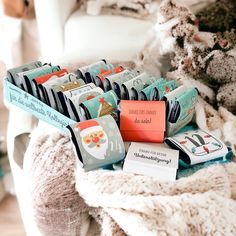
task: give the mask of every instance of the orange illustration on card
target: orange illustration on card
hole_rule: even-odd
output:
[[[161,101],[136,101],[120,100],[120,130],[124,141],[129,141],[152,142],[163,142],[164,138],[165,126],[165,102]]]

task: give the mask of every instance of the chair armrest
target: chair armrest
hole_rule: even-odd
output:
[[[38,27],[42,53],[42,57],[46,60],[50,60],[49,56],[53,55],[56,57],[62,53],[64,48],[64,25],[69,16],[73,11],[76,7],[77,0],[69,0],[65,1],[61,0],[35,0],[35,10]]]

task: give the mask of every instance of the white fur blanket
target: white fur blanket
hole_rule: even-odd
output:
[[[160,182],[150,177],[125,173],[121,171],[111,171],[99,170],[86,173],[76,167],[76,158],[72,150],[72,144],[67,136],[61,134],[56,131],[52,131],[46,127],[38,127],[34,132],[24,160],[24,167],[32,194],[32,202],[37,223],[43,235],[126,235],[194,235],[236,235],[236,162],[223,165],[213,165],[197,172],[189,177],[180,179],[173,183],[169,182]],[[96,232],[90,228],[92,216],[100,225]]]

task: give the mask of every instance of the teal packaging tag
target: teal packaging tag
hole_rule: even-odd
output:
[[[143,72],[143,73],[128,81],[122,84],[121,91],[121,98],[124,99],[130,100],[134,100],[138,99],[138,94],[141,90],[145,88],[149,85],[153,83],[157,78],[145,72]]]
[[[60,70],[60,66],[54,66],[44,67],[44,66],[35,70],[26,72],[24,75],[25,76],[31,81],[37,77],[52,73]]]
[[[85,83],[83,79],[77,79],[77,80],[63,84],[57,85],[51,89],[51,93],[52,93],[56,104],[56,108],[59,112],[64,113],[64,109],[59,97],[60,93],[58,92],[69,92],[69,91],[77,89],[84,85]]]
[[[166,103],[166,114],[167,120],[168,120],[170,113],[172,107],[177,98],[181,96],[183,94],[188,90],[188,88],[182,85],[181,86],[177,88],[163,96],[161,100],[165,101]]]
[[[84,67],[78,69],[77,74],[78,72],[79,76],[85,79],[87,84],[88,83],[93,82],[93,78],[94,78],[99,74],[107,70],[113,69],[115,67],[111,64],[109,64],[104,60],[101,61],[97,62]]]
[[[52,90],[58,86],[58,85],[62,85],[67,83],[75,81],[79,79],[76,74],[70,73],[68,74],[66,74],[66,75],[59,78],[54,78],[48,81],[47,81],[41,85],[39,85],[39,87],[42,91],[43,89],[44,99],[48,102],[46,103],[55,109],[57,108],[55,99]]]
[[[194,112],[194,108],[197,100],[198,94],[198,93],[197,89],[193,88],[191,88],[189,89],[179,97],[176,100],[171,108],[171,111],[169,119],[170,122],[174,123],[184,119],[186,117],[190,114]]]
[[[69,104],[67,107],[69,116],[73,119],[79,121],[85,120],[85,113],[81,114],[81,110],[79,105],[81,104],[81,103],[94,98],[104,93],[104,92],[101,88],[97,87],[94,88],[72,97],[67,100],[69,100]]]
[[[226,156],[228,152],[228,148],[226,146],[223,142],[211,134],[207,132],[200,129],[192,130],[185,132],[177,134],[172,137],[167,138],[165,141],[169,146],[180,151],[180,165],[183,165],[185,167],[189,167],[189,166],[205,162],[211,160],[221,158]]]
[[[105,64],[101,67],[90,67],[86,73],[86,78],[89,83],[89,79],[90,77],[91,81],[94,81],[94,78],[99,74],[108,70],[110,70],[114,68],[114,65],[110,64]]]
[[[143,73],[137,77],[138,79],[139,77],[140,81],[136,80],[135,86],[131,88],[131,94],[130,99],[133,100],[138,100],[139,93],[145,88],[147,87],[159,79],[155,76],[149,75],[147,73]]]
[[[121,84],[135,77],[140,73],[136,71],[131,71],[126,69],[126,70],[123,71],[117,74],[111,75],[106,77],[104,81],[104,87],[105,91],[111,90],[109,89],[115,90],[115,84],[118,88],[118,86],[121,86]]]
[[[98,70],[104,66],[106,65],[106,61],[105,60],[101,60],[101,61],[96,62],[86,66],[79,68],[77,72],[78,73],[80,77],[85,78],[85,73],[89,72],[91,70]]]
[[[19,87],[21,87],[21,80],[20,82],[17,78],[17,74],[23,72],[24,72],[41,67],[42,67],[42,63],[39,61],[35,61],[28,64],[25,64],[21,66],[7,70],[7,77],[8,81]]]
[[[103,83],[104,83],[104,87],[105,91],[109,91],[110,89],[114,89],[113,82],[115,82],[115,81],[127,76],[128,74],[129,76],[130,70],[125,69],[125,70],[119,73],[110,75],[105,77],[105,79]]]
[[[42,67],[34,70],[33,71],[29,71],[25,73],[24,72],[23,78],[24,76],[23,82],[23,86],[25,89],[25,91],[29,91],[28,92],[36,97],[37,97],[37,91],[34,89],[33,91],[34,86],[33,85],[33,79],[34,79],[40,76],[52,73],[60,70],[60,67],[58,66],[49,66],[49,67],[46,65]]]
[[[174,80],[172,80],[165,83],[165,84],[163,83],[153,88],[152,93],[151,91],[150,99],[156,101],[161,100],[164,95],[170,92],[178,87],[178,83]]]
[[[85,113],[86,119],[88,119],[100,117],[106,115],[112,115],[117,121],[117,100],[118,100],[117,96],[113,90],[111,90],[94,98],[84,102],[80,104],[80,106]]]
[[[170,108],[169,114],[167,122],[167,135],[170,136],[176,133],[177,132],[191,121],[193,117],[195,109],[195,105],[197,100],[198,95],[198,91],[194,88],[189,88],[189,89],[176,98],[173,104]]]
[[[63,92],[63,95],[67,98],[71,98],[75,96],[90,90],[96,87],[97,86],[93,83],[88,83],[90,84],[86,84],[78,88],[73,89],[68,91]]]
[[[92,89],[96,87],[93,83],[89,83],[81,86],[74,89],[63,92],[61,91],[58,92],[57,95],[60,101],[60,103],[62,107],[65,114],[65,115],[69,116],[68,112],[69,100],[69,99]]]
[[[166,80],[162,78],[159,79],[155,81],[150,85],[140,91],[139,96],[139,100],[151,100],[151,98],[150,98],[152,90],[157,86],[161,85],[162,84],[166,83]]]
[[[22,90],[16,86],[15,86],[9,82],[5,79],[4,82],[4,90],[6,99],[12,104],[17,106],[30,113],[40,119],[50,124],[67,133],[68,133],[68,129],[66,128],[68,125],[76,123],[76,122],[68,118],[50,107],[33,96]]]
[[[139,92],[144,88],[153,83],[157,78],[148,74],[148,73],[145,72],[128,81],[122,84],[121,93],[121,97],[122,99],[133,100],[137,99],[138,94],[136,93]]]
[[[27,77],[25,79],[25,75],[27,75],[34,72],[35,73],[39,72],[43,70],[49,69],[51,66],[48,64],[46,64],[41,67],[35,68],[28,71],[26,71],[20,72],[16,74],[17,86],[23,88],[26,92],[27,90],[27,85],[25,80]]]
[[[124,143],[121,136],[119,129],[114,119],[109,115],[94,119],[81,122],[68,126],[69,131],[70,129],[72,139],[79,161],[80,165],[87,171],[95,169],[111,164],[115,163],[124,159],[125,155],[125,150]]]
[[[190,113],[182,119],[177,121],[178,122],[172,123],[168,121],[166,123],[166,133],[165,135],[169,137],[169,136],[173,136],[175,134],[181,129],[191,122],[193,118],[194,112],[192,112]]]

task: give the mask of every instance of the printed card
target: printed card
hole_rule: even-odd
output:
[[[161,101],[135,101],[121,100],[119,105],[120,113],[120,128],[122,136],[125,141],[132,141],[153,142],[163,142],[164,137],[165,125],[165,102]]]
[[[17,74],[23,72],[38,68],[42,66],[42,63],[39,61],[35,61],[28,64],[25,64],[21,66],[7,70],[7,77],[8,81],[17,86],[21,88],[21,84],[19,83],[22,81],[17,80]]]
[[[32,71],[28,71],[23,74],[23,86],[25,90],[26,91],[35,96],[37,96],[37,91],[33,90],[33,79],[40,76],[52,73],[60,70],[60,67],[58,66],[52,66],[46,67],[49,65],[45,65],[40,68],[35,69]]]
[[[94,79],[95,84],[99,87],[104,88],[104,81],[107,76],[117,74],[125,70],[124,69],[124,68],[120,66],[118,67],[116,67],[110,70],[106,70],[103,72],[97,75]]]
[[[162,78],[161,78],[157,80],[150,85],[141,90],[141,92],[139,94],[139,100],[151,100],[151,94],[153,90],[155,87],[160,85],[161,84],[165,84],[166,82],[166,80]]]
[[[171,136],[173,135],[186,125],[192,120],[195,110],[195,104],[197,100],[198,95],[198,91],[194,88],[190,88],[185,91],[181,93],[181,95],[176,97],[172,102],[170,107],[168,106],[169,113],[167,119],[167,136]]]
[[[173,181],[176,179],[176,175],[178,167],[179,151],[173,150],[167,147],[164,147],[163,144],[145,143],[140,143],[132,142],[128,150],[124,163],[123,167],[123,171],[128,172],[150,176],[154,177],[162,181]]]
[[[81,166],[87,171],[120,161],[125,158],[125,150],[124,143],[121,136],[117,125],[114,119],[109,115],[94,119],[81,122],[68,126],[71,133],[72,140],[76,150]]]
[[[70,117],[74,120],[80,121],[85,120],[85,115],[83,114],[82,116],[80,106],[81,103],[92,99],[104,93],[104,92],[100,87],[96,87],[92,89],[76,95],[68,99],[69,101],[69,105],[67,106],[67,110]]]
[[[122,71],[122,72],[106,76],[104,81],[103,83],[105,92],[106,91],[108,91],[112,89],[114,90],[114,84],[112,84],[116,81],[122,80],[122,79],[127,77],[131,72],[131,71],[126,69]]]
[[[114,91],[111,90],[98,96],[92,99],[85,101],[84,102],[80,104],[81,110],[81,114],[85,114],[85,119],[89,119],[99,117],[106,115],[112,115],[115,120],[117,120],[117,99],[118,99]]]
[[[32,87],[33,91],[36,91],[37,93],[37,97],[41,100],[45,102],[43,91],[40,89],[39,85],[40,85],[46,82],[47,81],[52,80],[54,78],[59,78],[69,73],[67,71],[66,69],[61,69],[61,70],[48,74],[34,78],[32,82],[33,82]]]
[[[157,101],[162,99],[164,95],[170,92],[178,87],[178,83],[174,80],[172,80],[165,83],[162,83],[154,87],[154,88],[151,93],[150,97],[150,101],[151,100]]]
[[[138,97],[138,93],[143,89],[151,84],[155,81],[157,80],[157,78],[148,74],[149,73],[144,72],[143,73],[132,79],[122,84],[121,91],[121,98],[123,99],[132,100],[136,100]]]
[[[185,165],[188,166],[204,162],[225,156],[228,152],[226,145],[222,141],[215,137],[211,134],[199,129],[196,130],[193,130],[175,135],[175,136],[167,138],[165,141],[169,146],[175,149],[180,150],[180,158]]]

